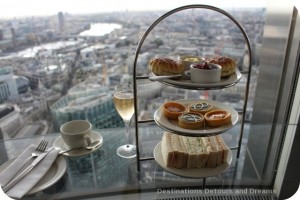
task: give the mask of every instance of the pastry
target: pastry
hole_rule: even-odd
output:
[[[192,112],[197,112],[203,114],[203,115],[208,112],[212,110],[213,106],[211,104],[204,102],[197,102],[195,103],[189,104],[188,107],[189,111]]]
[[[178,119],[178,123],[180,127],[188,129],[198,129],[204,126],[204,118],[202,114],[201,113],[193,112],[186,112],[180,115],[179,115]]]
[[[207,112],[204,116],[205,120],[205,124],[212,127],[216,127],[221,126],[227,124],[231,122],[231,113],[228,112],[223,110],[212,110],[214,111]]]
[[[157,58],[150,61],[149,64],[149,69],[156,75],[168,75],[183,74],[185,70],[185,67],[180,63],[168,58],[160,57],[162,58]]]
[[[167,167],[182,169],[187,168],[201,168],[208,167],[206,168],[216,167],[226,162],[230,151],[220,135],[216,136],[206,137],[189,137],[165,132],[162,139],[161,146],[162,157],[164,162]]]
[[[221,77],[226,77],[234,73],[235,73],[236,69],[236,64],[234,60],[232,58],[228,57],[215,57],[210,59],[209,58],[208,62],[211,63],[217,64],[221,66],[222,68],[221,73]]]
[[[175,119],[177,120],[179,115],[186,111],[187,110],[186,106],[185,106],[182,104],[175,102],[167,102],[163,104],[162,113],[163,111],[164,116],[170,119]]]

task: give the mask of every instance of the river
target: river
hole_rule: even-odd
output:
[[[79,35],[82,36],[103,36],[103,35],[111,33],[112,31],[116,29],[120,29],[122,26],[120,24],[110,23],[94,23],[96,24],[91,24],[91,28],[80,33]]]
[[[48,43],[35,46],[19,51],[13,53],[1,58],[21,57],[35,57],[36,53],[41,50],[48,51],[55,50],[69,46],[75,45],[79,41],[58,41],[56,42]],[[122,27],[120,24],[110,23],[94,23],[96,24],[91,24],[91,28],[80,33],[78,34],[81,36],[103,36],[103,35],[111,33],[112,31],[116,29],[120,29]]]

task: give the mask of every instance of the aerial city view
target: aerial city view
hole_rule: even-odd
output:
[[[44,135],[59,132],[60,125],[73,119],[87,119],[97,128],[101,129],[125,126],[115,109],[112,98],[114,87],[121,83],[132,83],[135,57],[137,45],[145,32],[156,19],[163,15],[166,11],[121,11],[119,12],[74,15],[64,12],[54,13],[50,16],[20,17],[9,19],[0,19],[0,138],[5,139],[30,136],[39,134]],[[138,54],[136,70],[138,76],[149,76],[148,64],[151,59],[157,57],[167,57],[176,59],[180,55],[193,55],[208,58],[218,55],[223,56],[229,56],[235,59],[239,70],[246,73],[248,69],[249,58],[245,40],[239,30],[234,23],[223,15],[214,11],[202,9],[193,9],[177,13],[160,22],[147,37]],[[244,96],[245,81],[243,77],[236,87],[225,89],[222,93],[212,90],[206,91],[184,90],[144,79],[138,80],[138,97],[139,119],[151,119],[155,110],[167,99],[201,98],[218,100],[230,104],[237,110],[242,109],[242,103]],[[251,119],[251,102],[254,92],[257,72],[259,68],[259,52],[262,41],[264,13],[264,8],[244,9],[228,10],[243,26],[251,42],[252,54],[252,71],[247,120]]]

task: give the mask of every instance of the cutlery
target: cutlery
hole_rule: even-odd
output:
[[[13,179],[5,186],[2,188],[4,192],[6,192],[10,189],[15,185],[25,176],[39,163],[44,159],[44,157],[55,147],[51,147],[48,151],[41,154],[26,168],[19,174]]]
[[[46,148],[48,144],[48,142],[44,140],[42,140],[37,147],[30,157],[25,160],[25,162],[24,162],[22,167],[27,163],[33,158],[38,157],[41,153],[45,152]]]
[[[181,74],[177,74],[175,75],[171,75],[159,76],[155,75],[149,76],[149,79],[152,81],[160,81],[166,79],[174,78],[178,78],[182,76]]]
[[[42,153],[45,152],[46,148],[48,144],[48,142],[44,140],[42,140],[38,145],[34,151],[32,152],[31,156],[27,158],[21,163],[20,164],[16,170],[15,174],[18,174],[21,169],[30,161],[33,159],[31,158],[35,158]],[[3,182],[2,188],[3,187],[13,179],[15,177],[11,177],[11,178],[6,180],[4,184]]]
[[[75,149],[71,149],[60,151],[59,154],[62,154],[77,150],[84,149],[88,150],[92,150],[97,147],[101,144],[101,141],[99,140],[92,142],[89,146],[77,148]]]

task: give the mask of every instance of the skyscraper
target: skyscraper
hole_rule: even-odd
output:
[[[4,36],[3,31],[4,30],[0,29],[0,41],[4,39]]]
[[[17,44],[16,43],[16,33],[15,28],[11,28],[11,32],[12,38],[13,47],[15,48]]]
[[[61,36],[62,35],[65,33],[65,20],[64,16],[62,12],[59,12],[58,15],[58,32]]]

